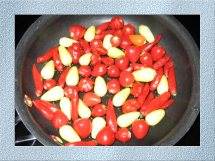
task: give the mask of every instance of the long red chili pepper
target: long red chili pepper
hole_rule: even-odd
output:
[[[43,88],[43,81],[40,73],[36,67],[35,63],[34,65],[33,63],[32,72],[34,84],[36,97],[37,96],[38,97],[42,94]]]
[[[153,91],[156,89],[162,77],[163,73],[163,68],[160,68],[160,70],[159,68],[156,76],[152,82],[150,84],[150,90]]]
[[[171,95],[170,92],[166,92],[161,95],[155,98],[147,105],[144,104],[141,108],[140,112],[145,116],[146,115],[150,112],[161,108],[164,104],[165,103],[168,101]]]
[[[55,66],[58,71],[61,72],[63,71],[63,65],[60,59],[58,49],[56,46],[54,49],[53,47],[52,53]]]
[[[168,101],[163,104],[160,108],[162,109],[166,109],[174,103],[174,99],[169,99]]]
[[[151,91],[148,95],[145,100],[144,105],[148,105],[154,98],[154,93]]]
[[[62,87],[64,86],[66,79],[66,77],[68,73],[70,68],[68,67],[64,69],[60,76],[58,80],[58,85]]]
[[[104,23],[103,23],[97,26],[96,29],[96,34],[100,34],[104,31],[107,30],[108,26],[109,27],[110,22],[106,22]]]
[[[56,80],[54,79],[47,79],[49,80],[45,80],[43,84],[45,90],[49,90],[50,89],[56,85]]]
[[[168,77],[168,73],[170,68],[174,66],[174,64],[171,58],[170,58],[168,62],[164,65],[164,73],[166,77]]]
[[[34,103],[38,105],[43,106],[47,109],[54,113],[55,112],[59,110],[56,106],[55,108],[55,105],[47,101],[36,99],[38,100],[34,100]]]
[[[167,55],[157,61],[153,64],[153,68],[156,70],[162,67],[163,66],[169,61],[170,58],[171,57]]]
[[[97,144],[98,143],[94,140],[89,140],[91,141],[81,141],[77,142],[69,143],[64,144],[64,146],[96,146]]]
[[[73,121],[77,120],[78,118],[78,102],[79,100],[78,91],[77,87],[72,86],[68,87],[72,89],[70,89],[71,91],[71,96],[70,96],[72,108],[71,109],[71,114],[72,116],[71,117]]]
[[[52,58],[52,49],[50,49],[47,51],[42,55],[37,58],[37,63],[43,63],[47,61]]]
[[[169,89],[170,93],[174,96],[176,96],[177,92],[176,91],[176,80],[174,67],[172,67],[169,69],[168,76],[168,81]]]
[[[106,118],[107,124],[111,129],[114,133],[117,132],[117,123],[116,114],[114,109],[113,104],[110,98],[108,101],[108,104],[106,112]]]
[[[146,98],[150,90],[150,87],[148,83],[146,83],[143,88],[142,93],[138,96],[137,100],[140,104],[142,106],[143,105]]]

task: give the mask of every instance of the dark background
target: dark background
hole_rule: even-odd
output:
[[[175,15],[174,17],[179,20],[190,33],[198,46],[199,48],[200,46],[200,16],[198,15]],[[15,17],[15,45],[17,46],[18,43],[21,38],[30,25],[41,16],[39,15],[30,15],[32,16],[26,15],[19,15]],[[200,144],[200,119],[199,114],[195,122],[188,132],[187,133],[176,145],[179,146],[199,146]],[[16,134],[16,138],[20,136],[18,135],[22,135],[26,132],[16,128],[15,130]]]

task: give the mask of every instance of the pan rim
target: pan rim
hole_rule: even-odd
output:
[[[199,93],[199,54],[199,50],[195,42],[190,34],[187,30],[177,19],[172,16],[164,15],[155,15],[162,20],[170,24],[174,27],[172,30],[183,35],[184,42],[190,42],[192,49],[190,55],[188,55],[192,57],[193,64],[192,68],[193,68],[192,72],[196,72],[193,75],[193,84],[191,95],[188,106],[184,113],[182,117],[173,129],[169,130],[171,131],[159,141],[153,144],[152,146],[163,145],[167,146],[171,145],[175,145],[187,132],[190,129],[199,113],[199,102],[198,102],[200,94]],[[46,134],[40,129],[36,127],[37,123],[33,121],[33,117],[29,114],[30,115],[24,115],[23,111],[25,105],[22,100],[22,93],[19,84],[21,83],[20,78],[17,78],[19,70],[22,67],[17,64],[21,55],[23,46],[25,41],[26,41],[33,36],[34,32],[38,28],[48,22],[52,17],[52,21],[53,21],[62,15],[44,15],[40,17],[29,27],[20,40],[15,51],[16,56],[15,59],[16,64],[15,73],[16,82],[15,83],[15,90],[16,88],[15,95],[16,93],[15,100],[15,107],[21,119],[26,127],[37,139],[40,142],[44,145],[50,146],[51,145],[57,145],[53,140],[49,138],[47,134]],[[183,124],[183,126],[179,125]]]

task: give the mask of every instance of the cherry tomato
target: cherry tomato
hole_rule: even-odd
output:
[[[140,56],[140,51],[137,47],[133,46],[129,46],[125,49],[125,53],[131,63],[133,63],[137,62]]]
[[[128,142],[131,138],[131,132],[126,128],[120,128],[117,132],[115,137],[116,137],[117,140],[123,143]]]
[[[143,64],[136,63],[132,63],[131,66],[132,66],[134,71],[137,70],[138,70],[145,67]]]
[[[78,92],[78,87],[74,86],[66,86],[64,89],[64,95],[69,98],[73,97],[73,95],[74,93],[73,94],[75,88]]]
[[[120,16],[115,16],[113,17],[112,18],[110,24],[111,28],[114,29],[119,29],[123,28],[124,24],[124,21],[122,17]]]
[[[96,138],[96,142],[97,140],[98,144],[105,145],[111,145],[113,144],[115,140],[115,137],[114,132],[109,128],[111,127],[106,126],[108,127],[103,128],[97,135]]]
[[[75,43],[73,45],[68,48],[68,50],[72,56],[73,59],[72,60],[73,63],[76,64],[80,61],[79,60],[80,57],[83,53],[82,47],[79,45],[81,44]]]
[[[115,60],[115,64],[120,70],[124,70],[128,67],[129,63],[129,60],[127,56],[125,56],[121,58]]]
[[[108,71],[107,72],[109,77],[119,77],[120,73],[120,72],[119,68],[115,65],[112,65],[108,67]]]
[[[132,73],[131,73],[127,71],[122,71],[120,74],[119,81],[122,86],[125,87],[131,86],[134,81],[134,77],[133,77]]]
[[[92,128],[92,125],[90,119],[84,118],[80,118],[82,119],[78,119],[74,121],[73,126],[75,130],[81,138],[85,138],[89,136],[91,132]]]
[[[101,24],[96,27],[96,34],[100,34],[104,31],[107,30],[108,26],[109,28],[110,22],[105,22]]]
[[[105,115],[106,113],[106,106],[103,104],[98,104],[94,106],[92,110],[92,116],[95,117],[100,117]]]
[[[69,28],[70,35],[73,39],[77,40],[82,38],[83,37],[86,30],[83,26],[79,25],[71,25]]]
[[[49,90],[50,89],[56,85],[56,80],[52,79],[47,79],[49,80],[45,80],[43,86],[45,90]]]
[[[91,58],[91,63],[92,65],[99,64],[101,61],[101,56],[98,54],[93,54]]]
[[[79,74],[84,77],[89,77],[91,74],[91,70],[90,66],[80,66],[78,70],[79,70]]]
[[[110,66],[114,64],[114,59],[109,57],[102,57],[101,59],[102,63],[106,65],[106,66]]]
[[[84,94],[83,98],[83,102],[88,106],[93,106],[100,103],[101,102],[101,98],[94,93],[90,92],[88,92]]]
[[[160,59],[164,56],[166,51],[165,50],[163,47],[159,46],[155,45],[157,46],[154,46],[151,50],[151,54],[153,61],[156,61]]]
[[[90,42],[90,47],[95,49],[96,48],[102,47],[102,41],[97,39],[95,39]]]
[[[103,64],[96,64],[93,69],[91,74],[94,76],[102,76],[106,74],[107,70],[106,66]]]
[[[153,65],[153,61],[151,56],[150,53],[146,52],[144,52],[144,53],[140,58],[140,62],[146,67],[151,67]]]
[[[80,45],[84,51],[85,53],[89,53],[91,50],[89,43],[85,40],[81,39],[82,40],[79,40]]]
[[[127,100],[123,105],[122,108],[122,112],[125,113],[136,111],[140,108],[141,104],[135,99],[131,99]]]
[[[134,97],[138,97],[142,92],[143,86],[143,84],[139,82],[135,82],[135,84],[134,82],[131,89],[131,93]]]
[[[136,29],[135,28],[132,24],[126,24],[123,28],[123,34],[126,35],[130,35],[135,34]]]
[[[136,46],[141,46],[145,44],[145,38],[141,35],[129,35],[129,38],[132,43]]]
[[[99,55],[106,55],[107,54],[107,50],[106,49],[102,47],[99,47],[94,49],[91,51],[95,51],[93,52]]]
[[[52,124],[54,127],[55,128],[60,128],[62,126],[67,124],[68,120],[68,119],[60,110],[56,112],[55,112],[53,116],[53,119],[51,120]]]
[[[120,37],[116,36],[113,36],[111,39],[111,43],[113,47],[117,47],[121,44],[121,40]]]
[[[142,119],[141,120],[137,120],[132,123],[132,131],[137,139],[141,139],[145,137],[148,132],[149,128],[148,124]]]
[[[79,82],[78,87],[79,91],[84,92],[88,92],[92,90],[93,89],[93,85],[94,83],[90,78],[84,77],[86,78],[82,78]]]
[[[129,46],[132,45],[132,42],[130,41],[128,36],[127,35],[123,35],[121,38],[121,42],[120,47],[124,49],[125,49]]]
[[[113,79],[109,81],[108,80],[107,86],[108,92],[112,94],[114,94],[120,91],[120,84],[118,80],[117,79]]]

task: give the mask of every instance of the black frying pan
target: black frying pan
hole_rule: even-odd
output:
[[[195,43],[190,35],[184,27],[174,18],[170,16],[156,16],[136,15],[128,16],[124,16],[125,21],[135,24],[137,26],[143,23],[150,27],[154,34],[162,33],[164,36],[161,43],[168,51],[174,60],[176,68],[176,72],[178,92],[175,104],[166,111],[165,118],[158,125],[151,127],[147,137],[141,140],[137,140],[132,137],[132,140],[126,144],[117,143],[113,144],[118,146],[123,145],[133,146],[156,145],[174,145],[189,129],[195,120],[199,112],[199,51]],[[83,15],[75,16],[42,16],[34,23],[31,26],[24,35],[20,41],[16,49],[16,69],[15,73],[16,81],[15,83],[16,93],[15,99],[17,111],[25,125],[36,138],[44,145],[59,145],[49,135],[58,135],[58,131],[51,126],[34,108],[30,108],[25,105],[23,101],[25,93],[31,98],[35,98],[31,71],[32,65],[35,61],[37,56],[45,51],[52,46],[58,43],[59,38],[63,36],[69,36],[68,30],[68,26],[73,23],[79,23],[87,26],[101,23],[104,21],[111,19],[112,15],[108,16],[91,15],[87,16]],[[107,97],[103,100],[106,101]]]

